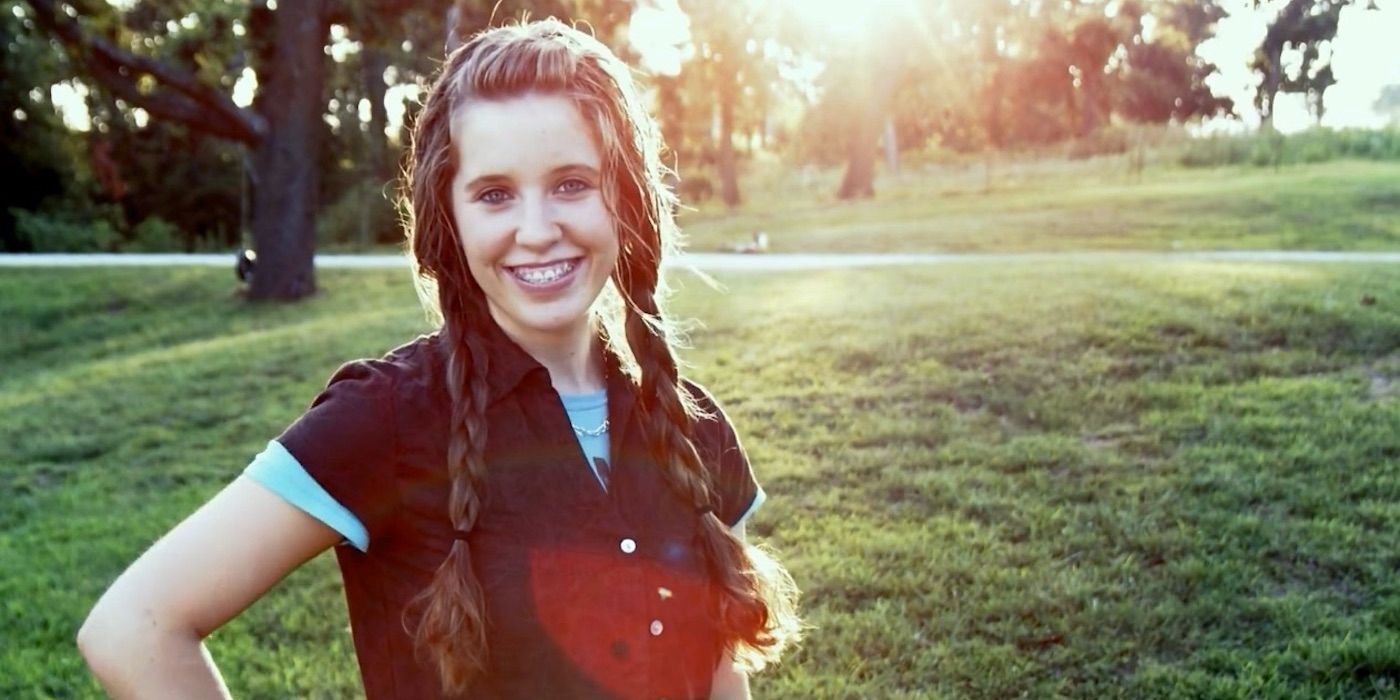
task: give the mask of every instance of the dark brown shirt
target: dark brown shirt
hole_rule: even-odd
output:
[[[473,565],[485,592],[490,662],[470,698],[706,698],[722,650],[713,619],[714,589],[698,545],[696,509],[672,492],[648,452],[633,385],[611,359],[608,383],[611,477],[607,492],[598,486],[545,369],[491,323],[486,344],[489,351],[486,474],[482,512],[468,539]],[[337,547],[358,661],[369,700],[442,698],[435,669],[417,660],[401,617],[408,601],[427,586],[452,545],[453,531],[447,515],[448,478],[446,464],[450,402],[445,386],[446,345],[437,334],[418,338],[381,358],[342,365],[308,411],[277,438],[317,482],[361,521],[370,534],[368,551]],[[702,387],[684,383],[711,416],[698,421],[694,441],[714,486],[717,515],[733,526],[760,496],[746,456],[727,418]]]

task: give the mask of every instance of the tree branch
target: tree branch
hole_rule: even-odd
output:
[[[259,115],[236,105],[229,97],[205,84],[192,74],[154,60],[122,50],[105,39],[86,35],[78,24],[59,9],[54,0],[25,0],[35,11],[35,21],[73,50],[92,75],[115,94],[157,116],[177,121],[204,133],[251,144],[259,143],[267,131],[266,121]],[[155,93],[142,91],[136,81],[140,75],[149,75],[169,91]]]

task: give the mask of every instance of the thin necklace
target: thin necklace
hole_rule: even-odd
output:
[[[571,427],[579,436],[596,437],[602,436],[608,432],[609,425],[609,421],[605,418],[601,424],[597,428],[591,429],[582,428],[571,423]]]
[[[580,437],[600,437],[608,432],[609,422],[606,416],[601,424],[596,428],[590,429],[580,427],[571,423],[572,428]],[[602,362],[602,370],[603,382],[606,388],[608,375],[607,361],[605,357]]]

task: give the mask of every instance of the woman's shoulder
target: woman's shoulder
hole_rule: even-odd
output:
[[[390,350],[378,357],[363,357],[344,362],[333,374],[327,385],[351,379],[365,381],[379,387],[381,391],[396,391],[400,388],[408,388],[427,383],[439,373],[441,361],[439,345],[439,333],[421,335]]]
[[[681,377],[680,384],[689,396],[694,408],[694,438],[698,448],[723,449],[738,442],[735,429],[719,400],[702,384],[687,377]]]
[[[694,401],[697,412],[692,431],[693,443],[711,477],[711,485],[716,498],[717,514],[724,523],[732,527],[743,521],[764,499],[762,490],[759,486],[742,443],[735,428],[714,395],[700,383],[683,378],[680,383]]]
[[[425,403],[437,400],[435,390],[441,387],[441,372],[437,334],[423,335],[400,345],[377,357],[365,357],[344,362],[333,372],[310,406],[312,412],[335,417],[336,423],[343,423],[350,416],[374,417],[392,426],[395,414],[410,415],[427,407]]]
[[[719,403],[713,394],[701,383],[687,376],[680,376],[679,383],[689,396],[690,400],[704,413],[720,413]]]
[[[440,333],[434,332],[427,334],[422,334],[411,340],[403,343],[386,352],[380,358],[361,358],[352,362],[368,363],[383,371],[391,371],[406,375],[431,371],[440,360]]]

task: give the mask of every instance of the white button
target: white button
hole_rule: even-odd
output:
[[[620,541],[620,548],[623,553],[630,554],[636,551],[636,542],[630,538],[626,538]]]
[[[650,625],[650,634],[653,636],[660,636],[665,628],[660,620],[653,620]]]

